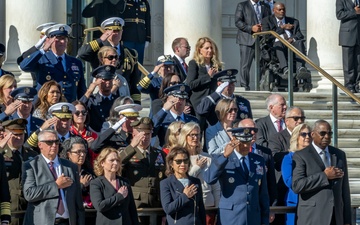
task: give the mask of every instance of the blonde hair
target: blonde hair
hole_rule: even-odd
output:
[[[118,54],[115,48],[114,48],[110,46],[104,46],[99,49],[101,50],[99,50],[97,55],[101,66],[102,64],[103,66],[103,58],[108,56],[110,51],[115,53],[118,57]]]
[[[120,165],[118,170],[116,173],[119,177],[121,174],[121,172],[122,170],[120,152],[114,148],[112,148],[108,147],[103,149],[94,162],[94,173],[98,176],[103,176],[104,174],[104,170],[102,166],[102,164],[106,159],[108,155],[115,152],[120,162],[119,163]]]
[[[178,141],[178,138],[180,134],[182,126],[182,125],[186,124],[182,121],[175,121],[170,124],[166,132],[165,137],[165,141],[164,147],[170,149],[176,145],[177,145]]]
[[[9,74],[5,74],[0,77],[0,102],[1,104],[4,103],[4,98],[3,89],[9,88],[11,86],[15,84],[16,84],[16,80],[15,80],[14,76],[13,76]]]
[[[238,108],[237,104],[236,103],[236,98],[232,99],[221,99],[217,104],[215,108],[215,112],[217,116],[219,121],[222,122],[225,118],[228,112],[228,110],[231,104],[233,104]]]
[[[300,131],[301,131],[307,128],[310,132],[311,130],[311,129],[309,125],[305,123],[304,124],[300,124],[295,127],[292,132],[292,134],[290,140],[290,146],[289,151],[291,152],[295,152],[302,149],[300,149],[298,147],[298,138],[300,135]]]
[[[187,122],[189,123],[185,123],[181,130],[180,134],[178,138],[178,146],[180,146],[188,150],[189,146],[188,148],[187,138],[186,140],[187,136],[195,129],[199,129],[199,133],[201,133],[201,130],[199,124],[195,122]],[[202,148],[202,146],[200,140],[200,136],[198,139],[198,144],[196,147],[196,153],[198,154],[201,152]]]
[[[216,68],[217,70],[221,70],[223,65],[223,64],[219,59],[219,52],[217,46],[213,40],[211,38],[207,37],[202,37],[200,38],[199,38],[196,44],[193,58],[197,64],[204,66],[205,66],[205,63],[204,58],[201,54],[200,51],[206,42],[208,42],[211,44],[213,52],[213,55],[211,59],[212,66]]]

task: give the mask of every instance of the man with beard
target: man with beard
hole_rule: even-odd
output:
[[[114,66],[107,65],[103,66],[100,66],[93,71],[92,72],[92,76],[96,78],[89,86],[84,96],[79,100],[86,105],[89,110],[89,114],[91,119],[89,126],[96,132],[100,132],[103,123],[109,116],[111,107],[114,101],[118,97],[118,92],[113,93],[111,92],[113,85],[113,80],[115,73],[116,68]],[[98,86],[99,90],[97,94],[93,94],[94,89]]]
[[[178,85],[174,85],[169,87],[164,90],[164,92],[167,96],[166,101],[164,104],[162,109],[160,110],[153,116],[154,120],[154,136],[158,136],[160,146],[163,146],[165,142],[164,138],[165,138],[166,131],[168,127],[172,122],[177,121],[182,121],[185,123],[190,122],[194,122],[199,123],[198,119],[192,115],[186,114],[183,112],[186,105],[186,99],[188,99],[188,94],[190,90],[190,87],[184,84],[180,84]]]

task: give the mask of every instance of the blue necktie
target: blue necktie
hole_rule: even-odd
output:
[[[256,14],[258,21],[258,23],[261,23],[261,14],[259,9],[260,5],[258,4],[254,4]]]
[[[248,166],[247,168],[246,161],[245,162],[246,158],[245,157],[241,157],[241,161],[242,167],[243,168],[246,179],[248,179],[249,173]]]

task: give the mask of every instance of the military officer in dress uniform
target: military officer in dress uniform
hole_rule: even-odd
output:
[[[199,123],[198,119],[192,115],[186,114],[183,112],[186,105],[186,99],[188,99],[188,94],[190,91],[190,86],[183,84],[175,85],[169,87],[164,90],[164,92],[167,96],[166,101],[163,106],[163,108],[156,113],[153,117],[154,121],[154,136],[158,136],[160,147],[165,143],[164,137],[165,138],[166,131],[169,125],[174,121],[193,122]]]
[[[113,86],[113,79],[115,75],[116,67],[109,65],[101,66],[92,71],[92,75],[95,79],[93,83],[90,84],[84,96],[79,100],[86,105],[89,110],[90,118],[92,118],[89,125],[95,132],[100,132],[103,123],[109,116],[111,108],[115,99],[119,97],[118,92],[111,93],[111,90]],[[96,94],[93,94],[94,89],[98,86],[99,90]]]
[[[210,95],[203,98],[198,106],[194,106],[197,113],[202,116],[206,117],[207,121],[211,126],[215,125],[218,121],[218,119],[215,112],[215,108],[217,103],[220,99],[232,99],[236,98],[236,102],[238,106],[237,121],[247,118],[252,118],[252,113],[250,103],[247,99],[243,97],[238,95],[234,95],[235,86],[236,82],[236,77],[235,75],[239,72],[235,69],[227,69],[214,74],[213,79],[217,79],[217,84],[218,86],[215,92]]]
[[[233,138],[226,146],[223,154],[219,154],[213,155],[212,162],[208,170],[204,171],[204,180],[209,184],[214,184],[218,179],[221,186],[221,195],[219,205],[218,224],[256,225],[269,224],[269,200],[266,175],[266,169],[263,157],[254,153],[249,152],[251,147],[251,142],[253,138],[253,133],[257,132],[257,128],[234,128],[227,131],[232,133]]]
[[[85,94],[86,88],[85,80],[84,78],[82,62],[80,60],[66,54],[65,52],[68,41],[68,37],[71,33],[71,29],[68,25],[62,24],[56,24],[47,29],[45,33],[49,40],[43,47],[43,51],[37,50],[31,54],[20,63],[20,68],[26,72],[32,72],[36,73],[36,77],[37,85],[36,89],[39,90],[42,84],[50,80],[55,80],[61,85],[64,95],[68,102],[72,102]]]
[[[11,199],[11,206],[10,208],[12,212],[26,209],[27,203],[23,196],[21,187],[21,183],[22,163],[36,156],[38,154],[35,152],[30,150],[26,150],[23,148],[24,140],[24,134],[26,129],[27,121],[26,119],[5,120],[2,124],[5,129],[5,137],[0,142],[0,154],[4,155],[7,177],[10,191]],[[11,224],[22,224],[20,220],[13,219]]]
[[[145,47],[151,42],[151,23],[150,6],[148,0],[127,0],[125,9],[122,14],[122,17],[125,21],[127,25],[124,27],[123,42],[126,47],[135,49],[138,53],[138,61],[143,65],[144,51]]]
[[[160,181],[165,178],[165,153],[159,149],[153,148],[150,144],[153,127],[153,123],[149,117],[144,117],[139,120],[131,123],[133,130],[133,138],[129,146],[120,152],[123,164],[123,168],[122,175],[130,181],[134,195],[135,203],[138,208],[161,207],[160,198]],[[141,224],[147,225],[150,224],[147,218],[141,218]]]
[[[10,198],[10,195],[9,188],[7,180],[6,169],[3,155],[1,153],[0,156],[0,221],[2,225],[7,224],[9,224],[11,221]]]
[[[137,60],[137,54],[136,50],[124,47],[120,41],[122,37],[123,32],[123,28],[125,24],[124,20],[118,17],[113,17],[108,19],[107,19],[101,23],[101,28],[105,30],[105,33],[101,37],[89,42],[83,45],[78,51],[78,57],[86,61],[90,62],[93,69],[97,68],[99,65],[98,52],[101,47],[106,46],[110,46],[115,48],[119,56],[118,59],[117,73],[125,77],[129,85],[130,92],[131,96],[135,103],[141,104],[141,92],[137,89],[137,85],[141,79],[141,75],[138,69]]]
[[[137,104],[126,104],[115,107],[114,110],[119,113],[119,120],[114,125],[110,126],[110,123],[104,123],[107,125],[103,125],[103,129],[107,129],[101,133],[96,140],[92,143],[91,148],[94,152],[99,154],[103,148],[107,147],[111,147],[117,149],[122,148],[120,147],[125,147],[131,142],[133,129],[130,125],[133,122],[138,120],[139,115],[139,111],[142,111],[142,106]]]
[[[32,104],[35,96],[37,95],[37,91],[35,88],[29,87],[21,87],[16,89],[15,89],[9,94],[13,97],[14,101],[17,100],[21,101],[20,105],[16,110],[14,114],[8,116],[4,114],[0,114],[0,120],[3,121],[10,119],[15,119],[22,118],[27,120],[27,123],[25,133],[25,141],[30,135],[30,134],[40,128],[44,122],[43,120],[32,116],[33,104]]]

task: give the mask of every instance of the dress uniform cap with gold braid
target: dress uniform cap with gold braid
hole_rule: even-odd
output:
[[[213,75],[213,79],[218,80],[216,81],[227,82],[236,82],[236,76],[235,76],[238,72],[238,70],[234,69],[226,69],[228,70],[223,70]]]
[[[190,87],[188,85],[182,84],[177,84],[179,85],[174,85],[166,88],[164,91],[164,93],[168,96],[172,95],[172,96],[185,99],[188,99],[188,95],[190,91]]]
[[[33,101],[34,98],[37,94],[37,90],[35,88],[29,87],[21,87],[14,89],[10,94],[13,98],[15,100],[19,100],[29,102],[29,101]]]
[[[2,126],[6,129],[10,131],[14,134],[23,134],[25,131],[27,123],[28,123],[26,119],[18,118],[20,119],[9,120],[2,122]]]
[[[91,75],[96,78],[100,78],[105,80],[109,80],[113,79],[115,75],[116,69],[114,66],[108,65],[103,65],[105,66],[100,66],[93,70]]]
[[[130,125],[132,127],[138,130],[139,131],[152,131],[153,127],[153,123],[151,119],[152,118],[146,117],[141,118],[140,120],[132,122]]]
[[[232,133],[233,136],[237,139],[242,142],[248,142],[252,141],[253,137],[253,133],[257,133],[258,129],[253,127],[247,127],[245,128],[236,128],[228,129],[227,131]]]
[[[75,106],[69,103],[64,102],[60,102],[60,103],[55,104],[49,108],[48,113],[61,119],[70,119],[72,118],[72,114],[76,111]]]
[[[47,22],[49,23],[45,23],[38,26],[36,28],[37,31],[40,31],[41,34],[45,34],[45,31],[50,27],[58,23],[52,22]]]
[[[139,111],[143,110],[142,109],[142,106],[138,104],[125,104],[116,107],[113,109],[117,112],[119,112],[119,115],[124,115],[126,117],[139,117]]]
[[[175,65],[175,63],[171,56],[172,55],[163,55],[159,56],[157,61],[157,65],[161,64],[168,65]]]
[[[105,20],[101,23],[101,28],[105,29],[106,30],[122,30],[122,28],[125,24],[125,22],[122,18],[118,17],[112,17]]]
[[[71,27],[65,24],[56,24],[48,28],[45,32],[46,36],[49,37],[60,36],[64,36],[68,37],[72,30]]]

